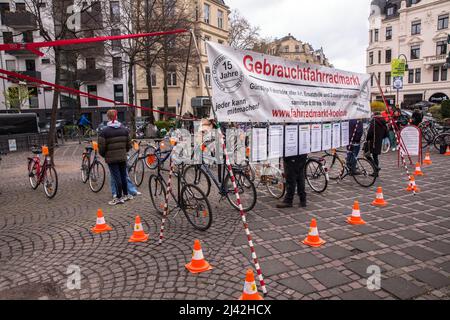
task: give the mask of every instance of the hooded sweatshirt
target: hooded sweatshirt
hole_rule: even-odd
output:
[[[98,139],[99,148],[99,152],[102,157],[104,157],[107,164],[111,164],[125,162],[127,161],[127,153],[131,148],[131,141],[128,129],[122,126],[120,122],[116,121],[112,122],[110,121],[107,125],[101,132]]]

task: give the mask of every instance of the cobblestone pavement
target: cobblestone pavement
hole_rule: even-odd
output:
[[[106,204],[111,198],[108,183],[99,194],[94,194],[80,180],[79,168],[82,146],[75,144],[60,147],[55,154],[60,184],[57,196],[52,200],[47,200],[41,187],[35,191],[31,190],[27,179],[26,166],[27,153],[10,154],[1,162],[0,201],[0,298],[63,299],[236,299],[242,292],[246,269],[253,266],[239,214],[231,209],[226,201],[218,202],[217,197],[211,197],[214,209],[214,221],[211,229],[203,233],[194,230],[182,214],[168,220],[165,243],[158,247],[157,241],[161,218],[152,209],[146,183],[141,189],[143,195],[122,206],[110,207]],[[369,205],[375,196],[376,186],[367,190],[359,187],[350,178],[339,184],[332,182],[326,193],[319,195],[310,193],[308,209],[295,208],[284,211],[274,209],[276,202],[261,189],[256,208],[249,216],[249,223],[268,288],[267,299],[448,299],[450,290],[450,203],[450,159],[432,152],[433,166],[423,168],[426,176],[417,180],[422,192],[414,196],[405,191],[407,183],[404,173],[397,166],[397,156],[392,153],[382,157],[381,179],[376,183],[384,188],[384,195],[390,206],[383,208],[375,208]],[[191,257],[193,241],[197,238],[201,240],[205,257],[215,268],[209,272],[193,276],[184,267]],[[317,217],[320,235],[328,242],[318,250],[307,247],[299,242],[307,236],[310,220]],[[150,242],[131,244],[128,239],[132,232],[134,217],[139,214],[142,218],[145,230],[150,233]],[[381,289],[373,292],[367,289],[367,268],[371,265],[379,266],[382,272]],[[356,227],[347,225],[345,221],[356,199],[360,201],[363,217],[368,225]],[[92,234],[89,229],[94,225],[98,208],[103,208],[107,223],[113,227],[113,231],[99,235]],[[81,270],[81,290],[67,289],[67,270],[69,265],[78,265]]]

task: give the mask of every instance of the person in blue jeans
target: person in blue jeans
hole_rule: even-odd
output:
[[[361,174],[357,170],[356,166],[357,162],[357,158],[359,154],[361,146],[360,147],[362,137],[364,132],[362,120],[351,120],[349,124],[350,139],[352,139],[347,149],[348,150],[347,157],[347,163],[349,168],[352,175]]]
[[[142,194],[142,193],[138,191],[136,187],[131,180],[128,174],[128,170],[126,175],[127,181],[127,186],[129,194],[133,196],[137,196]],[[113,199],[117,197],[117,192],[116,183],[114,179],[114,177],[111,173],[110,178],[111,191],[112,193]]]

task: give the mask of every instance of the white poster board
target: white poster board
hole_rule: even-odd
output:
[[[421,142],[421,136],[420,129],[414,126],[407,126],[401,130],[401,137],[405,147],[407,151],[410,156],[420,156],[421,146],[420,148]]]
[[[298,154],[298,126],[296,125],[287,125],[285,128],[285,157],[297,156]]]
[[[17,146],[16,139],[9,139],[8,142],[9,146],[9,150],[10,152],[17,151]]]
[[[299,153],[300,155],[309,154],[311,151],[311,126],[309,125],[303,125],[299,126]]]
[[[322,150],[322,125],[320,124],[313,124],[311,127],[311,152],[318,152]]]
[[[265,128],[253,128],[252,130],[251,143],[251,161],[254,162],[264,161],[267,160],[268,143],[267,142],[267,129]]]
[[[284,153],[283,147],[284,143],[284,129],[282,125],[271,125],[269,128],[269,159],[278,159],[283,157]]]
[[[341,125],[341,146],[345,147],[349,145],[350,140],[349,133],[349,122],[342,122]]]
[[[332,147],[333,149],[337,149],[341,147],[341,127],[340,123],[333,123],[333,128],[332,143]]]
[[[322,127],[322,151],[328,150],[332,148],[332,125],[330,124],[323,124]]]

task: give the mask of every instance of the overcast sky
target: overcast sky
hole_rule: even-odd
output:
[[[238,9],[252,24],[261,28],[261,35],[265,37],[280,38],[290,33],[299,40],[311,43],[316,50],[323,46],[326,55],[336,68],[351,71],[365,73],[366,55],[365,51],[368,44],[368,20],[371,0],[224,0],[231,9]]]

